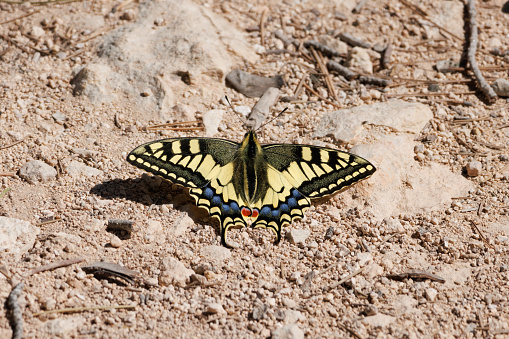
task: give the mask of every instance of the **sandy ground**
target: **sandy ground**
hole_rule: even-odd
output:
[[[136,20],[138,3],[105,1],[81,1],[62,4],[37,5],[0,3],[0,190],[10,189],[0,198],[0,215],[28,221],[39,229],[34,245],[20,257],[2,254],[0,296],[5,301],[15,283],[22,281],[26,284],[19,300],[23,314],[25,337],[239,337],[268,337],[282,325],[295,324],[296,337],[404,338],[500,337],[509,336],[508,265],[508,122],[506,98],[487,106],[473,84],[462,80],[472,80],[470,72],[439,73],[432,68],[438,60],[459,59],[463,50],[464,26],[453,18],[443,24],[460,33],[458,39],[434,29],[416,9],[393,0],[368,3],[359,15],[337,9],[327,2],[266,1],[262,4],[201,2],[242,30],[248,30],[250,44],[261,44],[259,30],[255,29],[266,11],[264,50],[275,50],[282,46],[272,33],[284,24],[287,35],[302,41],[344,31],[373,43],[395,45],[390,69],[380,70],[376,52],[371,55],[377,75],[398,80],[384,89],[356,84],[345,92],[348,98],[340,106],[351,107],[383,101],[395,94],[412,94],[402,99],[428,104],[435,115],[418,139],[425,145],[416,161],[427,167],[432,162],[444,164],[467,177],[466,165],[477,160],[482,165],[479,175],[469,178],[475,187],[466,197],[455,197],[450,207],[439,211],[397,216],[387,220],[377,220],[361,209],[350,210],[341,194],[312,205],[304,220],[294,222],[291,228],[310,230],[310,236],[300,245],[285,241],[274,247],[270,231],[244,230],[231,232],[241,248],[225,251],[219,247],[218,224],[194,206],[186,190],[141,172],[124,161],[127,152],[141,143],[163,137],[199,135],[204,131],[147,131],[145,127],[166,121],[143,120],[143,114],[129,103],[94,105],[85,97],[74,97],[71,80],[77,70],[94,59],[103,33]],[[489,82],[507,75],[508,56],[491,54],[493,47],[507,52],[508,20],[503,1],[479,1],[480,50],[477,59]],[[261,135],[262,142],[314,142],[311,134],[321,115],[336,108],[310,93],[299,99],[312,101],[307,114],[284,117],[266,127]],[[282,90],[289,97],[312,64],[294,53],[268,53],[261,62],[240,68],[266,76],[284,71],[288,86]],[[102,279],[83,271],[81,267],[97,261],[116,263],[142,273],[134,285],[117,278]],[[158,286],[164,259],[174,258],[195,272],[195,281]],[[58,171],[55,180],[31,183],[19,177],[18,170],[30,160],[41,160]],[[217,136],[240,140],[245,131],[237,115],[229,110]],[[130,234],[105,230],[108,219],[134,220],[136,229]],[[449,10],[430,0],[417,3],[435,23]],[[82,257],[82,263],[33,274],[32,268]],[[1,303],[0,337],[12,336],[5,303]],[[224,88],[235,105],[252,106],[256,101]],[[88,175],[69,171],[79,162],[99,171]],[[190,96],[185,104],[215,108],[220,102],[201,103],[199,96]],[[440,276],[397,277],[393,276],[416,269]],[[71,313],[37,313],[75,307],[86,309]],[[96,22],[80,22],[85,13],[102,18]],[[127,309],[96,309],[92,307],[126,305]],[[321,96],[328,96],[324,83],[316,85]],[[440,95],[428,95],[432,84],[437,85]],[[336,287],[338,281],[353,274],[346,282]],[[350,198],[356,189],[343,193]],[[331,138],[320,140],[333,146]],[[332,225],[335,232],[324,237]],[[443,136],[452,130],[453,138]]]

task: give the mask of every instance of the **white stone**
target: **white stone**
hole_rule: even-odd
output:
[[[434,288],[427,288],[425,291],[425,296],[428,301],[433,302],[436,300],[438,293],[438,291]]]
[[[56,169],[40,160],[33,160],[26,163],[20,168],[19,172],[19,176],[29,182],[33,184],[37,182],[46,182],[55,179],[57,175]]]
[[[295,324],[289,324],[291,325],[286,325],[275,330],[271,333],[271,338],[274,339],[303,339],[304,337],[304,332]]]
[[[78,161],[72,160],[69,165],[68,164],[67,171],[68,175],[74,178],[76,178],[84,176],[91,177],[101,175],[104,173],[100,170],[86,165],[83,163]]]
[[[189,1],[167,0],[145,2],[138,6],[139,14],[136,20],[126,23],[121,29],[113,30],[106,34],[98,52],[99,56],[94,63],[90,63],[72,80],[75,87],[74,95],[87,95],[93,103],[127,100],[139,108],[133,118],[156,119],[175,119],[172,109],[184,96],[199,96],[203,102],[211,102],[223,95],[225,88],[223,76],[241,62],[253,64],[259,59],[254,50],[253,45],[247,42],[246,33],[239,30],[226,19],[216,14],[205,6]],[[180,77],[175,75],[179,71],[189,71],[191,75],[191,85],[186,84]],[[139,94],[149,89],[154,94],[144,97]],[[154,27],[156,20],[167,24]]]
[[[371,60],[369,52],[364,48],[359,47],[355,47],[351,49],[346,62],[347,67],[360,70],[363,74],[373,74],[373,64]]]
[[[373,316],[365,317],[362,321],[364,324],[369,325],[375,327],[385,327],[389,325],[394,322],[396,318],[391,316],[380,313],[377,314]]]
[[[420,103],[407,102],[395,99],[392,99],[386,102],[360,106],[353,108],[340,110],[328,113],[323,116],[313,136],[316,137],[333,136],[336,140],[346,143],[352,143],[366,135],[366,124],[378,125],[390,127],[392,130],[400,132],[419,133],[433,116],[429,107]]]
[[[75,316],[73,317],[59,318],[52,320],[47,321],[43,323],[43,327],[45,332],[52,335],[59,336],[71,336],[71,332],[75,332],[79,327],[83,326],[85,322],[85,318],[81,316]]]
[[[225,261],[231,257],[231,250],[222,246],[212,245],[203,247],[200,251],[200,254],[204,262],[211,262],[217,264],[224,264]]]
[[[368,263],[373,260],[373,257],[371,253],[367,252],[362,252],[357,254],[357,257],[359,261],[359,265],[362,267],[366,265]]]
[[[432,162],[424,167],[414,160],[414,138],[413,134],[385,135],[374,133],[372,137],[372,143],[368,145],[356,145],[349,151],[367,159],[375,165],[377,170],[372,177],[355,187],[358,199],[354,199],[346,192],[341,196],[345,199],[344,203],[351,208],[357,207],[369,211],[377,218],[381,219],[402,214],[414,214],[441,210],[450,206],[453,197],[463,196],[467,195],[473,184],[459,173],[453,173],[448,166]]]
[[[39,228],[32,226],[28,221],[0,216],[0,255],[13,255],[17,258],[21,257],[26,252],[33,247],[36,237],[40,232]]]
[[[210,137],[212,137],[217,133],[225,111],[220,109],[213,109],[215,110],[210,110],[205,113],[202,118],[203,124],[205,128],[205,136]]]
[[[206,313],[215,314],[226,314],[226,312],[221,304],[217,303],[209,303],[206,307],[205,311]]]
[[[190,277],[194,272],[193,270],[189,269],[182,263],[176,259],[172,257],[165,257],[161,262],[160,266],[161,272],[159,276],[159,281],[160,285],[165,286],[173,285],[180,286],[184,287],[189,281]]]
[[[288,309],[285,313],[284,323],[286,324],[290,324],[295,323],[299,321],[304,321],[306,320],[306,316],[301,312],[297,310]]]
[[[286,238],[293,244],[303,244],[310,235],[311,233],[309,230],[305,229],[297,229],[293,228],[293,229],[286,233]]]

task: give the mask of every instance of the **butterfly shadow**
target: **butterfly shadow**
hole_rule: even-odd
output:
[[[128,179],[115,179],[102,182],[91,188],[90,193],[104,199],[125,199],[149,207],[153,205],[158,206],[171,204],[173,209],[186,213],[198,224],[202,223],[208,218],[208,214],[202,209],[196,206],[193,199],[189,194],[187,189],[163,179],[155,176],[151,177],[147,177]]]

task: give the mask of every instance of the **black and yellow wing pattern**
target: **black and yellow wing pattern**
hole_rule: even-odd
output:
[[[245,227],[250,223],[253,228],[268,228],[274,231],[278,243],[281,238],[281,229],[297,218],[302,218],[306,209],[310,206],[310,199],[327,196],[370,176],[376,169],[370,162],[356,155],[328,148],[305,145],[279,144],[260,145],[254,131],[249,131],[241,143],[237,143],[223,139],[209,138],[177,138],[154,141],[135,148],[127,157],[127,162],[188,188],[197,205],[207,210],[210,215],[219,219],[222,245],[229,247],[227,239],[228,229],[235,227]]]

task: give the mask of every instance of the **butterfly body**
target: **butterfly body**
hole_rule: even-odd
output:
[[[225,139],[207,138],[178,138],[153,141],[135,148],[127,157],[127,162],[188,188],[197,205],[208,210],[209,214],[219,219],[221,226],[221,241],[224,246],[228,246],[227,233],[230,228],[247,226],[250,222],[252,228],[268,228],[274,231],[279,243],[281,236],[281,228],[297,218],[302,218],[306,209],[310,206],[310,199],[317,198],[332,194],[360,180],[367,178],[377,169],[366,160],[353,154],[322,147],[303,145],[281,144],[260,145],[254,131],[249,131],[240,144]]]

